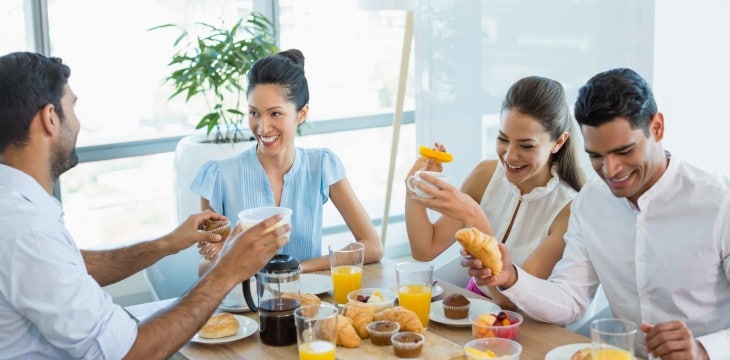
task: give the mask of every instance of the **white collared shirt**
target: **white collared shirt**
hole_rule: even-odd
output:
[[[130,349],[137,336],[137,325],[121,307],[114,304],[111,298],[87,272],[82,255],[64,225],[61,205],[52,197],[31,177],[16,169],[0,164],[0,359],[27,358],[42,358],[65,359],[73,358],[96,359],[121,359]]]
[[[568,231],[565,236],[566,246],[562,260],[558,262],[548,281],[537,279],[518,268],[518,282],[502,292],[534,319],[566,325],[579,319],[601,283],[614,316],[640,324],[645,322],[654,324],[682,319],[703,345],[712,359],[730,359],[730,180],[710,174],[673,157],[661,178],[638,199],[638,209],[626,199],[615,197],[599,177],[584,186],[572,204]],[[637,352],[645,354],[644,335],[637,335]]]

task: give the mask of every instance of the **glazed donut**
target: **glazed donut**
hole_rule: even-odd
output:
[[[224,312],[222,313],[212,315],[198,333],[200,337],[212,339],[225,337],[235,335],[239,329],[239,324],[235,316],[229,313]]]
[[[450,162],[454,159],[451,153],[434,150],[426,146],[422,145],[419,148],[419,154],[424,157],[429,158],[441,163]]]

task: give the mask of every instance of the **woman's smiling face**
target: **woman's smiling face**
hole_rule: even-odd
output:
[[[535,118],[510,109],[506,109],[501,113],[499,133],[497,137],[496,148],[499,159],[504,166],[506,178],[520,189],[524,195],[535,187],[544,186],[551,177],[550,170],[550,160],[551,154],[557,151],[562,145],[550,139],[550,135]]]
[[[294,148],[294,140],[298,125],[306,119],[307,106],[298,112],[294,103],[287,100],[282,86],[274,84],[261,84],[254,87],[249,94],[248,98],[249,108],[249,125],[259,145],[259,152],[263,154],[272,155],[280,154],[282,150],[290,150]]]

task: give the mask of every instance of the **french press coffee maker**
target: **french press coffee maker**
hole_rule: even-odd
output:
[[[278,346],[290,345],[297,343],[297,338],[293,311],[300,306],[299,296],[300,292],[300,284],[299,280],[301,272],[300,262],[290,255],[276,254],[256,275],[258,306],[254,303],[250,290],[249,280],[243,281],[242,286],[244,297],[249,308],[253,311],[258,311],[259,315],[260,336],[264,344]]]

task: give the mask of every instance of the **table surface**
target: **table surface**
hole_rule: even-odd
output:
[[[172,359],[296,359],[298,355],[296,345],[280,347],[269,346],[262,343],[257,333],[243,339],[231,342],[218,344],[202,344],[189,342],[174,355]],[[523,348],[521,359],[528,360],[543,360],[547,352],[558,346],[575,343],[589,343],[590,339],[559,326],[539,322],[526,317],[521,327],[519,341]],[[395,271],[396,262],[384,258],[380,263],[365,265],[363,271],[362,288],[396,288]],[[454,327],[430,321],[428,331],[453,342],[462,345],[473,339],[470,327]],[[135,318],[141,319],[172,303],[175,299],[165,300],[126,307],[127,311]],[[464,289],[451,284],[440,281],[438,283],[444,290],[443,294],[433,300],[438,300],[453,293],[459,293],[472,298],[482,298]],[[319,296],[324,301],[333,303],[331,292]],[[256,313],[247,312],[239,315],[246,316],[258,322],[258,317]],[[329,270],[317,272],[329,276]]]

